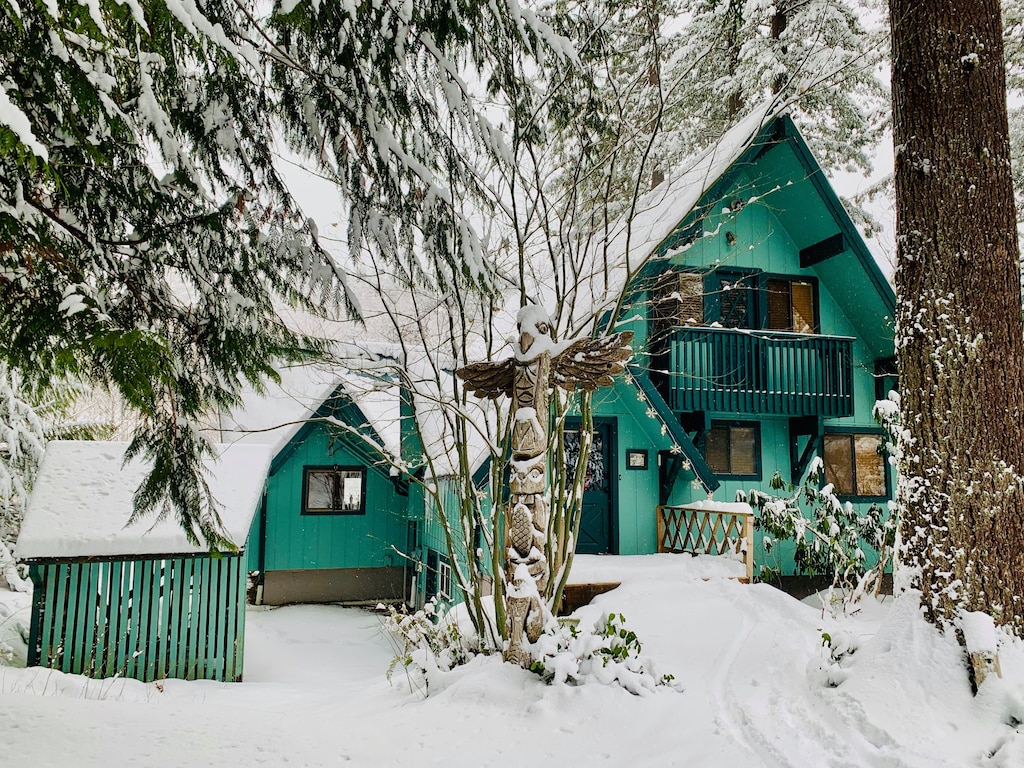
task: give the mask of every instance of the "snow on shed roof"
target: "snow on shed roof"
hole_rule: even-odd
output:
[[[51,441],[47,447],[27,505],[15,554],[20,559],[63,559],[128,555],[189,554],[207,552],[207,546],[190,543],[176,520],[167,518],[155,523],[151,518],[127,525],[133,510],[133,493],[150,470],[149,464],[137,458],[124,465],[127,443],[98,441]],[[218,458],[204,461],[209,487],[218,504],[227,537],[239,547],[243,547],[263,489],[272,454],[268,446],[248,445],[216,446]]]
[[[452,363],[440,353],[432,353],[415,346],[402,347],[388,342],[348,342],[336,344],[325,358],[279,369],[280,383],[269,383],[264,394],[251,390],[243,394],[241,406],[222,416],[219,432],[221,442],[270,445],[275,456],[287,448],[289,443],[332,395],[344,394],[356,405],[381,443],[374,446],[382,455],[399,459],[401,455],[401,400],[409,395],[402,387],[411,388],[423,450],[433,460],[434,474],[441,476],[454,474],[458,467],[458,442],[452,414],[445,404],[454,402],[461,385],[448,370]],[[480,427],[467,429],[466,439],[472,470],[476,471],[491,453],[487,437],[487,419],[492,410],[489,403],[470,397],[468,416]],[[415,465],[417,457],[406,457]]]
[[[243,394],[241,406],[222,416],[221,441],[269,445],[275,455],[281,451],[328,398],[339,391],[348,396],[364,415],[369,425],[384,444],[377,447],[396,457],[400,450],[400,404],[398,388],[385,375],[397,364],[399,350],[393,345],[381,343],[367,344],[339,344],[331,358],[286,366],[279,369],[280,383],[268,383],[264,394],[250,389]]]

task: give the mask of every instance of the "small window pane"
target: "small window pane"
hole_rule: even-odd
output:
[[[452,574],[450,565],[445,561],[439,559],[438,568],[438,587],[437,591],[439,596],[443,598],[450,599],[452,590],[451,588]]]
[[[790,285],[788,281],[778,280],[769,280],[767,284],[768,294],[768,329],[777,330],[790,330]]]
[[[350,472],[339,472],[341,483],[342,496],[340,508],[345,511],[356,511],[360,509],[362,500],[362,476],[360,472]]]
[[[792,330],[799,333],[814,333],[814,316],[813,287],[810,283],[800,282],[795,282],[791,284],[792,298]]]
[[[731,427],[730,432],[730,447],[731,473],[737,475],[756,475],[757,459],[757,438],[756,429],[752,427]]]
[[[852,440],[850,435],[842,434],[826,434],[824,438],[824,455],[825,482],[833,484],[837,495],[846,496],[855,495],[853,468]]]
[[[705,436],[705,459],[713,472],[724,475],[744,476],[756,476],[758,470],[759,432],[756,426],[735,426],[715,425]]]
[[[333,510],[333,487],[334,473],[329,471],[309,471],[307,475],[307,498],[306,508],[312,510]]]
[[[883,496],[887,495],[885,479],[885,466],[884,457],[879,454],[879,436],[871,434],[855,435],[856,465],[857,495],[864,496]]]
[[[730,474],[728,438],[728,428],[714,427],[706,434],[705,457],[708,465],[715,474]]]

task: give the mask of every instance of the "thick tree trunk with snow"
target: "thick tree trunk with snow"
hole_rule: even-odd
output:
[[[933,622],[951,618],[960,607],[990,612],[999,624],[1011,624],[1019,635],[1024,633],[1024,495],[1018,473],[1024,470],[1024,389],[1019,256],[1010,168],[1000,0],[891,0],[898,257],[897,275],[897,344],[905,426],[909,431],[901,482],[903,560]]]

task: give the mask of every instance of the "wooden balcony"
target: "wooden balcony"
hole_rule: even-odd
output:
[[[673,410],[679,412],[711,411],[790,416],[842,417],[853,414],[852,338],[771,331],[697,327],[679,329],[673,332],[668,352],[667,400]]]

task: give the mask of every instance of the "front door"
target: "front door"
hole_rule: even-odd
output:
[[[580,528],[576,552],[582,554],[599,554],[612,553],[614,549],[613,512],[613,492],[616,468],[615,464],[613,420],[594,419],[593,443],[586,470]],[[567,422],[565,430],[566,464],[570,470],[574,469],[580,446],[579,422]]]

